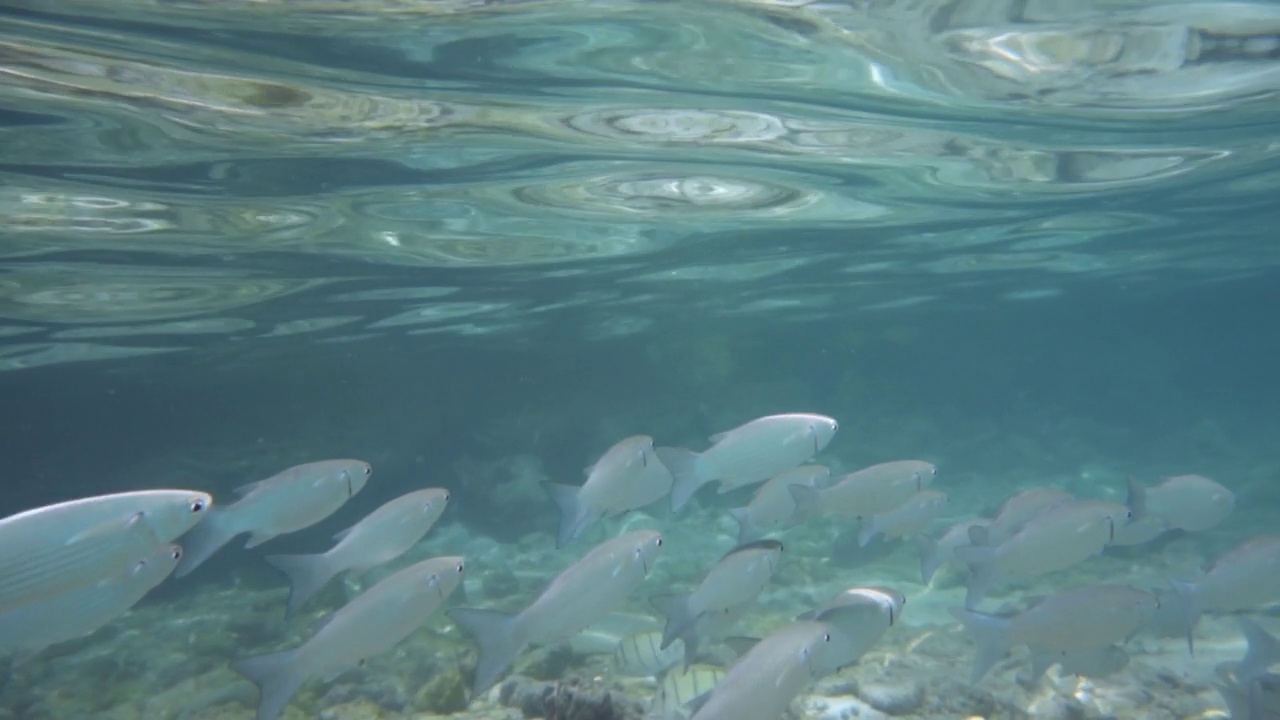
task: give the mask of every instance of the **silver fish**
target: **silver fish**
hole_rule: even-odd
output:
[[[937,473],[936,467],[928,462],[913,460],[903,460],[877,464],[840,477],[824,489],[795,486],[790,487],[796,507],[793,523],[819,515],[831,515],[851,517],[868,517],[894,509],[931,484]]]
[[[657,677],[674,665],[680,662],[684,655],[684,643],[678,639],[665,649],[661,647],[662,631],[649,631],[631,635],[623,639],[618,645],[614,655],[614,666],[621,675],[645,677]]]
[[[465,563],[461,557],[437,557],[411,565],[385,578],[327,618],[308,641],[294,649],[243,659],[232,663],[231,668],[258,685],[261,692],[256,720],[275,720],[304,682],[317,676],[329,681],[365,660],[389,650],[423,624],[461,582]]]
[[[883,637],[884,633],[900,619],[906,600],[905,596],[894,590],[875,587],[852,587],[842,591],[814,610],[801,615],[798,619],[822,622],[830,627],[831,642],[820,662],[815,665],[817,677],[840,671],[854,664]]]
[[[721,480],[719,491],[724,492],[764,481],[778,473],[798,466],[817,455],[831,440],[838,429],[838,424],[833,418],[813,414],[796,413],[761,417],[731,430],[711,436],[712,447],[699,454],[682,448],[657,448],[656,453],[675,478],[671,493],[673,510],[679,510],[704,483]]]
[[[96,583],[0,614],[0,652],[18,651],[22,657],[30,657],[49,645],[88,635],[123,614],[170,574],[176,566],[183,552],[178,545],[164,544]]]
[[[1203,611],[1228,612],[1257,608],[1280,600],[1280,535],[1267,534],[1255,537],[1227,551],[1212,563],[1197,582],[1173,581],[1185,620],[1189,647],[1194,650],[1193,632]]]
[[[686,594],[673,594],[654,596],[651,601],[667,619],[661,646],[666,649],[677,637],[682,637],[686,648],[695,653],[699,643],[696,622],[702,614],[740,605],[756,597],[770,581],[776,570],[782,551],[782,544],[774,540],[761,540],[732,549],[710,568],[693,591]]]
[[[382,505],[351,527],[336,534],[337,544],[325,553],[309,555],[271,555],[264,559],[289,577],[291,587],[286,614],[288,618],[336,575],[348,570],[363,572],[394,559],[410,549],[427,534],[447,507],[450,495],[446,489],[428,488],[404,494]]]
[[[557,549],[579,537],[584,530],[597,520],[644,507],[660,499],[671,490],[673,478],[670,472],[654,453],[652,438],[647,436],[632,436],[616,443],[588,470],[587,480],[581,487],[547,482],[542,484],[560,510],[561,520],[557,540]]]
[[[1214,480],[1198,475],[1182,475],[1167,478],[1157,485],[1145,488],[1130,478],[1129,482],[1130,504],[1140,506],[1139,518],[1150,515],[1165,521],[1169,528],[1193,532],[1208,530],[1218,525],[1233,511],[1236,501],[1234,493]]]
[[[704,664],[696,664],[683,669],[674,669],[664,675],[646,716],[646,720],[687,720],[691,712],[686,706],[696,699],[710,692],[726,673],[725,669],[714,665]]]
[[[213,503],[210,494],[189,490],[149,490],[88,497],[33,509],[0,520],[0,612],[18,608],[92,585],[117,573],[120,569],[151,553],[157,545],[170,543],[204,519]]]
[[[564,641],[601,619],[624,602],[629,594],[642,583],[655,562],[663,541],[659,532],[641,530],[626,534],[600,544],[558,575],[537,599],[517,615],[476,608],[453,608],[446,613],[479,645],[479,656],[473,686],[473,697],[490,688],[526,646]]]
[[[830,469],[819,465],[804,465],[775,475],[757,489],[748,505],[727,511],[739,525],[738,544],[744,544],[757,537],[771,531],[788,527],[797,507],[788,486],[820,487],[830,478]]]
[[[1116,528],[1127,522],[1132,513],[1124,505],[1098,500],[1071,500],[1050,506],[1025,523],[1018,531],[997,546],[986,544],[987,530],[981,527],[970,528],[971,545],[958,547],[954,552],[957,557],[968,564],[970,572],[966,608],[973,609],[996,582],[1011,578],[1026,578],[1065,569],[1097,554],[1114,539]]]
[[[1032,518],[1052,506],[1075,499],[1069,492],[1056,488],[1031,488],[1012,495],[1003,503],[994,516],[986,525],[986,537],[985,544],[997,545],[1003,542],[1019,530]]]
[[[955,608],[951,611],[975,639],[978,647],[972,677],[975,683],[1014,646],[1027,645],[1034,651],[1066,654],[1096,651],[1121,641],[1142,628],[1157,608],[1156,599],[1150,594],[1134,588],[1116,585],[1091,585],[1060,592],[1042,599],[1019,614],[1006,618]]]
[[[947,529],[940,538],[936,539],[923,535],[917,535],[915,542],[920,555],[922,584],[930,585],[937,570],[944,565],[958,564],[959,562],[954,556],[954,550],[958,547],[970,544],[969,527],[984,526],[990,521],[980,518],[958,522]]]
[[[804,687],[819,677],[824,664],[823,654],[827,652],[831,640],[830,629],[825,623],[812,621],[796,621],[783,626],[767,636],[749,650],[735,663],[705,699],[693,702],[696,709],[690,720],[777,720]]]
[[[277,536],[305,528],[329,516],[364,487],[372,472],[370,465],[364,461],[343,459],[316,462],[291,467],[271,477],[238,488],[236,492],[241,498],[234,503],[213,512],[182,539],[185,552],[174,577],[182,577],[190,573],[235,536],[244,533],[252,533],[245,547],[253,548]]]
[[[918,493],[899,506],[883,513],[864,518],[859,533],[859,545],[864,547],[877,535],[882,535],[887,539],[895,539],[914,536],[928,529],[946,506],[948,499],[946,494],[939,491],[927,490]]]

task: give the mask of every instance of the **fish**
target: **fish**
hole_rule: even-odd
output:
[[[294,466],[266,479],[245,485],[236,490],[239,499],[234,503],[213,512],[181,539],[185,553],[174,575],[179,578],[188,575],[234,537],[244,533],[251,533],[245,549],[255,547],[277,536],[305,528],[326,518],[364,487],[372,472],[371,466],[362,460],[344,460],[323,461]]]
[[[628,636],[619,643],[614,655],[614,666],[620,674],[629,676],[656,677],[681,661],[684,656],[684,644],[679,638],[666,648],[660,647],[662,640],[662,631],[649,631]]]
[[[650,601],[667,619],[660,647],[664,649],[681,636],[688,651],[695,654],[699,643],[696,620],[705,613],[734,607],[755,598],[770,581],[777,568],[783,547],[777,540],[760,540],[733,548],[708,570],[694,590],[686,594],[670,594],[653,596]]]
[[[688,705],[694,711],[690,720],[778,720],[801,690],[818,677],[824,662],[823,656],[831,642],[830,628],[826,623],[811,621],[793,621],[772,632],[752,647],[732,665],[711,691]]]
[[[557,537],[557,548],[561,548],[577,537],[594,522],[652,504],[670,492],[674,481],[671,473],[654,453],[653,440],[650,436],[633,436],[621,440],[613,446],[593,465],[587,469],[587,480],[581,487],[547,482],[542,485],[560,510],[561,520]]]
[[[1280,674],[1268,672],[1268,668],[1280,660],[1276,645],[1278,641],[1253,621],[1241,618],[1239,622],[1248,645],[1245,656],[1237,663],[1222,663],[1215,670],[1219,681],[1215,685],[1228,707],[1232,720],[1280,720]]]
[[[451,493],[441,488],[427,488],[407,493],[387,502],[350,527],[334,535],[337,544],[325,553],[304,555],[268,555],[265,560],[288,577],[291,587],[286,610],[286,618],[293,616],[299,608],[335,576],[346,571],[363,572],[392,560],[406,552],[425,536],[438,520],[448,505]]]
[[[955,564],[959,562],[954,556],[955,548],[970,543],[969,528],[973,526],[986,526],[989,521],[982,518],[963,520],[951,526],[937,539],[922,535],[917,535],[915,541],[920,557],[922,583],[929,586],[937,570],[944,565]]]
[[[557,576],[537,599],[518,614],[512,615],[492,610],[475,608],[453,608],[447,611],[448,616],[475,641],[480,649],[472,689],[473,698],[490,688],[527,645],[544,645],[567,640],[615,610],[645,579],[655,563],[663,543],[662,535],[652,530],[638,530],[612,539],[598,545]]]
[[[1280,534],[1263,534],[1245,541],[1222,554],[1208,567],[1197,582],[1172,581],[1183,616],[1189,650],[1194,654],[1194,631],[1203,611],[1230,612],[1257,608],[1280,600]]]
[[[1057,488],[1039,487],[1021,491],[1011,496],[1002,504],[993,517],[986,525],[986,544],[997,545],[1003,542],[1019,530],[1028,521],[1045,510],[1055,505],[1076,499],[1071,493]]]
[[[876,464],[838,478],[824,489],[794,485],[789,487],[796,506],[792,525],[822,514],[851,517],[868,517],[894,509],[930,485],[937,474],[937,468],[928,462],[913,460],[904,460]]]
[[[182,555],[181,547],[174,544],[161,544],[150,552],[95,583],[34,603],[0,613],[0,653],[15,652],[23,659],[32,657],[48,646],[90,634],[123,614],[172,573]]]
[[[1120,547],[1140,545],[1154,540],[1172,529],[1168,522],[1163,518],[1149,514],[1145,514],[1117,528],[1115,536],[1110,545]]]
[[[213,498],[206,492],[182,489],[159,489],[87,497],[32,509],[0,519],[0,613],[13,610],[98,583],[142,557],[148,556],[157,546],[173,542],[204,519],[213,505]]]
[[[463,557],[449,556],[431,558],[406,567],[386,577],[325,619],[310,639],[297,648],[233,661],[231,668],[258,686],[260,693],[256,720],[273,720],[281,714],[297,691],[308,679],[318,676],[328,682],[369,658],[389,650],[421,626],[461,583],[464,570]]]
[[[605,617],[585,628],[569,640],[568,647],[575,655],[614,655],[620,642],[627,636],[661,629],[661,623],[650,615],[618,611],[608,613]]]
[[[815,609],[799,616],[797,620],[810,620],[824,623],[828,626],[831,639],[829,648],[815,668],[816,676],[820,677],[840,671],[854,664],[881,639],[887,630],[898,622],[906,602],[905,596],[898,591],[877,587],[851,587],[842,591]]]
[[[1194,532],[1201,532],[1217,526],[1234,510],[1236,498],[1234,493],[1216,481],[1199,475],[1182,475],[1166,478],[1156,486],[1145,488],[1131,478],[1127,481],[1130,497],[1141,496],[1130,504],[1139,504],[1144,509],[1143,516],[1150,515],[1165,521],[1168,528]]]
[[[788,488],[792,485],[819,487],[830,479],[830,469],[819,465],[803,465],[775,475],[757,488],[748,505],[727,511],[739,525],[738,544],[742,545],[770,531],[788,527],[795,510],[795,502]]]
[[[832,418],[817,414],[793,413],[758,418],[734,429],[710,436],[711,447],[699,454],[683,448],[659,447],[655,452],[675,478],[671,493],[671,510],[680,510],[703,484],[720,479],[719,493],[765,481],[780,472],[799,466],[816,456],[832,439],[838,429],[838,422]]]
[[[949,609],[978,644],[971,680],[975,684],[1013,647],[1026,644],[1034,652],[1067,654],[1098,651],[1128,637],[1141,629],[1158,607],[1156,599],[1145,591],[1122,585],[1098,584],[1069,589],[1035,601],[1029,608],[1011,617],[1000,617],[959,608]]]
[[[894,509],[869,517],[864,518],[859,533],[859,546],[864,547],[878,535],[883,535],[887,540],[914,536],[926,530],[930,526],[945,507],[948,501],[947,495],[941,491],[927,490],[918,493]]]
[[[1032,668],[1031,673],[1032,680],[1038,680],[1052,665],[1057,664],[1064,674],[1097,679],[1108,677],[1124,669],[1130,663],[1130,656],[1124,649],[1116,645],[1110,645],[1099,649],[1064,653],[1042,650],[1036,650],[1031,653]]]
[[[709,664],[695,664],[683,669],[672,669],[664,675],[646,713],[645,720],[686,720],[691,713],[686,706],[697,698],[710,692],[726,673],[724,668]]]
[[[1029,520],[1016,532],[998,545],[987,544],[988,528],[976,526],[969,528],[971,544],[954,549],[955,556],[968,565],[970,572],[965,603],[966,610],[975,608],[995,583],[1007,578],[1027,578],[1065,569],[1099,553],[1114,539],[1116,529],[1128,521],[1133,514],[1126,506],[1102,500],[1071,500],[1050,506]]]

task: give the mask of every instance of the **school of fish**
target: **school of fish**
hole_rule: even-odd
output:
[[[811,413],[764,416],[712,437],[705,451],[655,446],[653,437],[635,436],[620,440],[587,469],[583,485],[543,484],[562,520],[554,544],[563,549],[597,522],[669,499],[673,523],[702,486],[718,480],[720,493],[757,486],[748,504],[728,511],[739,527],[738,544],[679,592],[646,593],[657,615],[654,626],[603,641],[619,674],[654,677],[658,687],[648,710],[651,720],[777,720],[813,682],[857,663],[901,618],[909,598],[897,588],[855,585],[757,639],[733,636],[733,627],[772,582],[784,557],[784,543],[768,535],[826,516],[857,524],[860,546],[877,538],[910,540],[918,550],[924,587],[945,569],[965,578],[967,597],[949,611],[974,641],[970,681],[978,684],[1014,647],[1027,647],[1035,678],[1053,665],[1082,676],[1108,675],[1128,663],[1124,641],[1151,625],[1185,635],[1190,653],[1202,614],[1253,612],[1280,601],[1280,535],[1259,535],[1221,554],[1195,581],[1172,581],[1165,590],[1108,583],[1067,588],[997,614],[979,608],[1004,585],[1073,568],[1110,547],[1149,543],[1169,531],[1205,532],[1221,524],[1235,508],[1235,493],[1208,477],[1182,474],[1148,488],[1130,479],[1125,502],[1079,497],[1055,487],[1030,488],[1012,496],[989,518],[966,518],[937,533],[932,528],[947,506],[947,493],[933,487],[939,468],[922,460],[889,460],[838,477],[814,461],[839,431],[836,419]],[[160,489],[85,497],[26,511],[0,520],[0,650],[18,662],[33,661],[45,647],[90,634],[123,614],[168,577],[184,578],[237,536],[247,535],[246,549],[313,525],[339,511],[373,477],[371,464],[352,458],[301,464],[240,488],[233,502],[216,505],[212,495],[198,490]],[[590,642],[590,630],[639,594],[665,548],[659,531],[638,529],[610,538],[586,551],[516,612],[455,606],[445,613],[476,645],[471,698],[493,689],[527,647]],[[257,720],[277,719],[304,682],[328,682],[366,659],[390,650],[420,627],[463,582],[464,557],[444,556],[415,562],[361,591],[296,648],[235,660],[230,667],[259,686]],[[311,555],[267,555],[291,586],[284,617],[292,616],[335,577],[392,563],[416,545],[440,519],[451,498],[447,488],[424,488],[393,498],[336,536],[330,550]],[[1280,641],[1244,616],[1239,623],[1249,649],[1241,661],[1220,669],[1218,689],[1235,720],[1274,720],[1280,716]]]

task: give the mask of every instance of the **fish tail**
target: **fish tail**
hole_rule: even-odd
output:
[[[869,518],[863,518],[860,527],[858,537],[859,547],[865,547],[878,535],[882,532],[878,525],[874,516]]]
[[[671,492],[672,511],[676,511],[683,507],[702,485],[707,482],[699,462],[700,456],[692,451],[682,448],[660,447],[655,449],[655,453],[663,464],[672,474],[674,481]]]
[[[1147,514],[1146,499],[1146,489],[1131,477],[1126,477],[1126,505],[1130,512],[1129,522],[1131,523],[1143,518]]]
[[[295,649],[242,659],[231,663],[231,668],[258,686],[260,694],[256,720],[275,720],[282,712],[306,678],[306,674],[298,671],[299,651]]]
[[[677,638],[683,636],[695,624],[696,616],[691,613],[689,606],[690,594],[666,594],[653,596],[650,599],[654,607],[667,618],[660,649],[665,649]]]
[[[560,512],[560,523],[557,538],[557,549],[561,548],[578,537],[589,523],[589,519],[580,498],[579,487],[563,484],[544,482],[542,486],[557,506]]]
[[[1246,618],[1240,618],[1239,623],[1247,642],[1247,652],[1235,671],[1237,682],[1246,683],[1264,674],[1270,666],[1280,660],[1280,641],[1255,622]]]
[[[758,532],[754,524],[746,507],[728,509],[729,514],[738,524],[738,530],[737,541],[738,545],[744,544],[751,540]]]
[[[819,489],[801,484],[792,484],[787,487],[795,505],[789,524],[794,525],[819,514],[821,507],[821,495]]]
[[[916,535],[915,542],[920,558],[922,584],[927,586],[931,584],[931,580],[940,565],[940,559],[937,540],[924,535]]]
[[[1169,580],[1174,589],[1177,600],[1181,605],[1187,638],[1187,642],[1190,655],[1194,657],[1194,630],[1201,616],[1201,611],[1198,594],[1198,584],[1189,582]]]
[[[953,552],[956,557],[967,564],[970,570],[965,601],[965,608],[970,611],[978,606],[994,582],[994,567],[995,549],[990,546],[967,545],[955,548]]]
[[[517,636],[517,616],[486,609],[464,608],[452,608],[446,614],[478,644],[478,658],[472,690],[472,698],[491,688],[503,672],[512,664],[525,645]]]
[[[183,577],[189,574],[242,531],[234,521],[234,516],[216,508],[211,508],[203,519],[181,537],[178,543],[183,549],[183,555],[174,572],[174,577]]]
[[[312,554],[308,555],[271,555],[263,558],[271,565],[286,575],[290,583],[290,591],[286,611],[286,618],[292,617],[301,606],[327,584],[338,572],[327,554]]]
[[[951,608],[950,613],[963,624],[966,630],[974,639],[978,646],[971,678],[971,682],[975,684],[1009,651],[1009,636],[1012,623],[1007,619],[963,609]]]

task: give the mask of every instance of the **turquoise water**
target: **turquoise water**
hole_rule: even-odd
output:
[[[571,2],[14,0],[0,7],[0,443],[8,470],[2,514],[89,495],[156,487],[200,488],[228,505],[232,488],[313,459],[360,457],[376,468],[370,485],[330,518],[262,548],[271,552],[322,552],[333,534],[396,495],[426,485],[451,489],[451,508],[421,544],[394,564],[329,586],[300,618],[283,620],[284,578],[235,541],[189,578],[168,580],[107,628],[14,665],[0,697],[0,718],[252,718],[255,690],[227,667],[234,659],[298,644],[321,616],[409,559],[464,554],[469,577],[450,604],[520,610],[559,569],[624,528],[657,527],[669,539],[662,559],[626,611],[653,615],[645,596],[694,582],[736,539],[727,511],[751,498],[707,490],[677,515],[660,504],[599,524],[557,552],[557,512],[538,482],[581,483],[582,469],[629,434],[701,451],[710,435],[775,412],[817,412],[839,419],[841,430],[816,459],[838,474],[879,462],[917,457],[935,463],[950,504],[928,533],[993,510],[1015,490],[1052,485],[1081,496],[1123,500],[1125,480],[1200,473],[1228,486],[1240,500],[1222,525],[1118,550],[996,594],[1004,601],[1099,580],[1165,587],[1280,518],[1279,380],[1280,5],[1273,3],[981,2]],[[846,585],[889,584],[909,597],[904,619],[867,662],[808,687],[793,710],[826,718],[808,697],[863,697],[838,683],[915,683],[928,698],[906,717],[1071,717],[1184,718],[1226,716],[1213,668],[1245,651],[1232,615],[1211,612],[1199,627],[1196,659],[1176,639],[1147,634],[1127,645],[1131,665],[1088,688],[1014,682],[1012,669],[969,686],[970,653],[946,608],[963,601],[958,579],[922,586],[911,541],[860,551],[847,535],[854,521],[826,519],[784,531],[787,564],[737,633],[762,635]],[[414,636],[345,677],[307,685],[283,718],[518,717],[497,701],[445,702],[474,664],[474,645],[439,612]],[[636,717],[655,686],[613,674],[607,655],[549,649],[523,655],[516,672],[551,684],[574,676],[619,696],[618,717]]]

